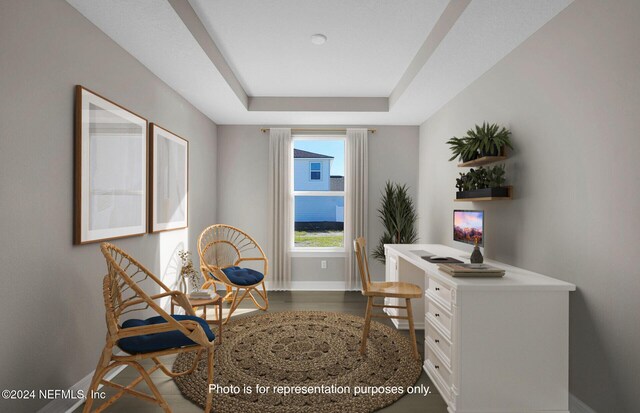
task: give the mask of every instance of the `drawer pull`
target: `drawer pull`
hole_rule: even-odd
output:
[[[440,314],[439,313],[435,313],[435,317],[440,317]]]
[[[433,340],[436,342],[434,343],[438,343],[441,341],[438,339]]]
[[[440,291],[440,288],[439,287],[435,287],[436,292],[437,291]]]
[[[439,365],[434,365],[435,369],[439,369],[440,368]]]

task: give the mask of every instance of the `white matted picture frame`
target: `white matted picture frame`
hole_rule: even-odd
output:
[[[151,149],[150,164],[150,200],[151,208],[149,212],[149,229],[151,233],[188,228],[188,201],[189,141],[151,122],[149,144]]]
[[[74,244],[84,244],[118,238],[142,235],[147,232],[148,170],[148,123],[146,119],[78,84],[75,91],[74,194]]]

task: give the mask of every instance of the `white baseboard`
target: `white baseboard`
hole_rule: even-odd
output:
[[[284,291],[351,291],[346,289],[344,281],[291,281],[290,287]],[[269,286],[267,283],[267,289],[269,292]]]
[[[569,393],[569,409],[571,413],[597,413],[597,412],[571,393]]]
[[[391,320],[396,328],[396,329],[401,330],[409,330],[408,320],[403,320],[391,319]],[[417,330],[424,330],[424,322],[420,322],[414,321],[414,329]]]
[[[392,318],[391,320],[395,327],[399,330],[408,330],[409,328],[408,320],[404,320]],[[414,318],[414,330],[424,330],[425,326],[423,321],[419,321]],[[394,316],[398,315],[398,310],[391,308],[385,308],[383,311],[388,315]]]
[[[37,412],[40,413],[70,413],[83,403],[84,403],[84,399],[55,399],[50,402]],[[86,393],[89,388],[95,371],[92,371],[69,389],[74,394],[81,390]],[[104,377],[105,380],[111,380],[117,376],[120,372],[126,368],[126,365],[122,365],[108,372]]]

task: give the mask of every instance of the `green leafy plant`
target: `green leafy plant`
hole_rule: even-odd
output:
[[[497,165],[493,167],[487,169],[487,184],[489,188],[497,188],[502,187],[505,182],[505,169],[504,165]]]
[[[481,156],[496,156],[500,154],[501,150],[505,147],[513,148],[510,141],[511,132],[504,127],[500,128],[497,124],[490,124],[486,122],[483,122],[482,126],[476,125],[474,130],[467,131],[467,136],[472,140],[479,151]]]
[[[460,193],[461,192],[467,190],[468,190],[468,186],[467,177],[465,173],[459,173],[460,177],[456,179],[456,187]]]
[[[384,226],[384,232],[377,246],[372,252],[372,256],[381,263],[385,263],[384,244],[411,244],[416,242],[418,238],[416,228],[417,215],[414,203],[408,192],[408,186],[387,181],[382,191],[382,195],[381,204],[378,210],[379,217]]]
[[[463,138],[453,137],[446,142],[450,147],[452,156],[449,161],[459,158],[462,162],[466,162],[475,159],[479,156],[491,156],[499,155],[503,148],[506,147],[513,149],[510,139],[511,132],[504,127],[500,128],[497,124],[490,124],[484,121],[482,126],[476,124],[474,129],[469,129]]]
[[[471,168],[467,173],[460,173],[460,177],[456,179],[456,187],[460,192],[486,188],[498,188],[503,186],[505,182],[505,165],[497,165],[495,166],[486,168],[480,167],[476,169]]]
[[[461,138],[453,137],[446,142],[450,147],[451,153],[452,151],[452,157],[448,160],[451,161],[461,156],[463,150],[465,149],[466,145],[465,141]]]
[[[452,156],[449,161],[459,158],[464,162],[465,162],[478,158],[478,142],[474,141],[468,137],[458,138],[454,137],[446,141],[449,145],[452,152]]]
[[[470,171],[470,185],[471,189],[478,189],[485,188],[487,183],[487,170],[481,167],[476,170],[472,169]]]

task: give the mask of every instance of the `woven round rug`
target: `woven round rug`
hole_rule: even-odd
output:
[[[359,351],[364,319],[356,316],[340,313],[305,311],[271,313],[232,320],[225,326],[223,344],[216,347],[215,356],[213,406],[214,412],[270,413],[345,412],[362,413],[375,411],[394,402],[405,394],[406,388],[415,384],[421,373],[421,362],[414,359],[410,339],[392,328],[372,320],[366,354],[362,356]],[[193,374],[174,378],[184,397],[204,407],[207,388],[206,377],[206,358],[202,357]],[[187,371],[193,364],[195,353],[182,353],[175,359],[173,372]]]

